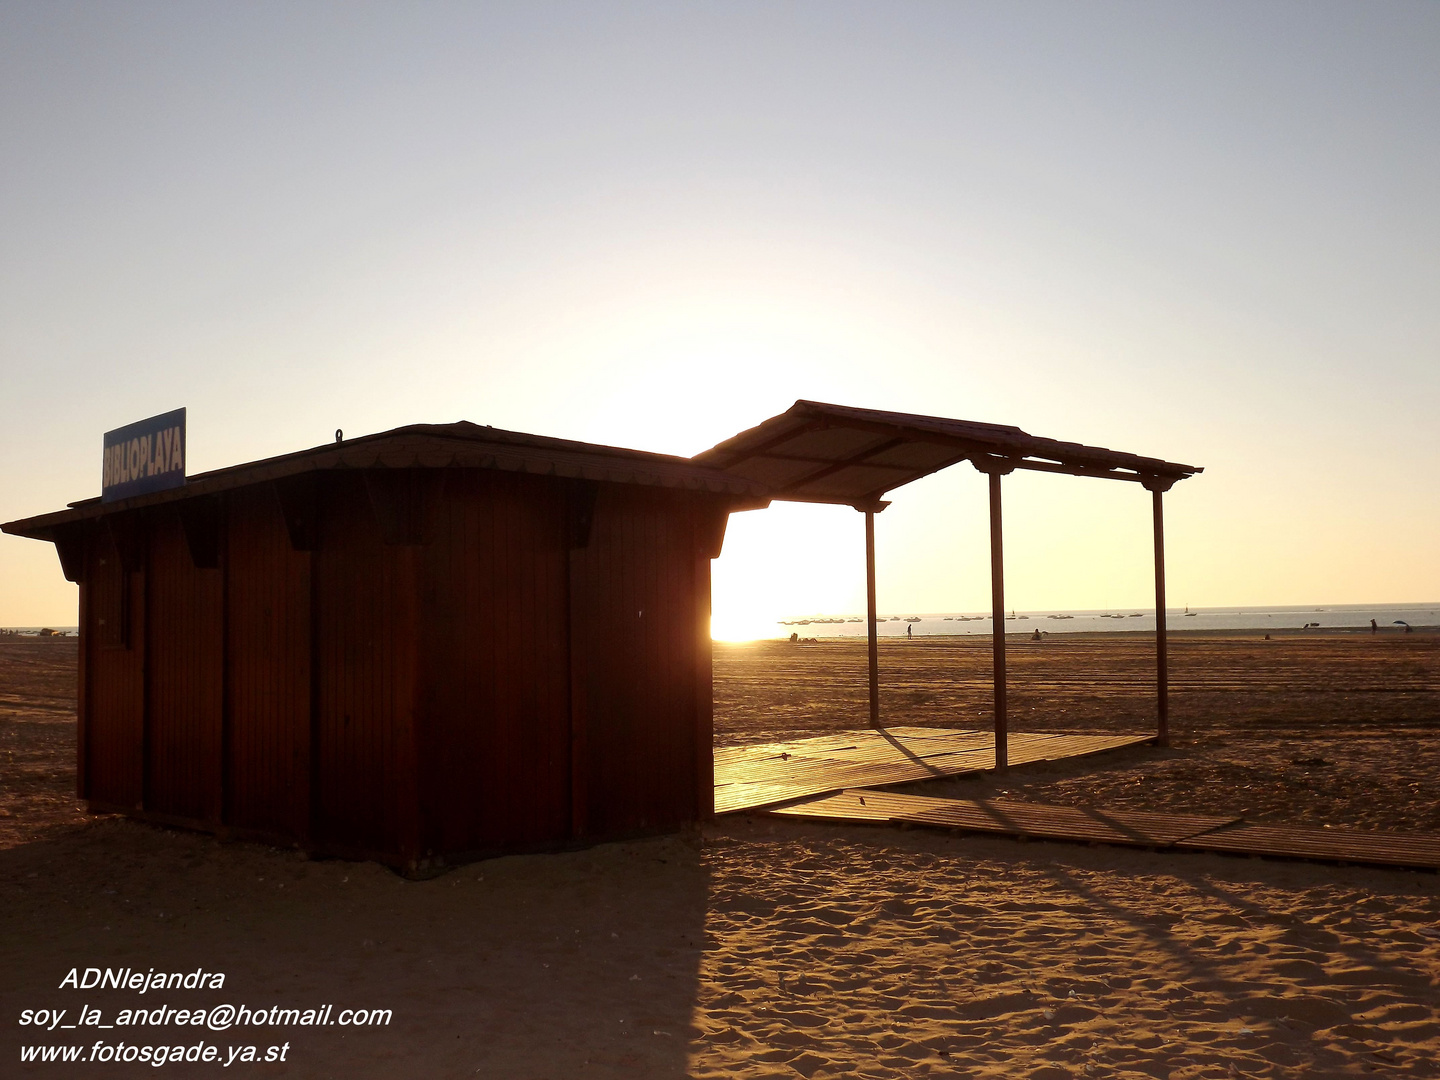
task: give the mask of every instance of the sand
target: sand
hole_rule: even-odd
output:
[[[1440,879],[1436,875],[788,822],[765,817],[726,819],[695,834],[473,864],[425,882],[408,882],[375,865],[302,859],[297,853],[77,813],[73,784],[73,643],[0,645],[0,826],[0,1012],[10,1025],[0,1053],[0,1076],[204,1075],[223,1066],[20,1065],[22,1045],[108,1042],[288,1046],[285,1062],[248,1067],[268,1076],[719,1077],[1219,1077],[1440,1076]],[[1177,652],[1176,723],[1189,725],[1173,749],[951,785],[1003,788],[1025,797],[1206,808],[1251,802],[1276,819],[1434,828],[1437,642],[1335,636],[1278,643],[1194,642]],[[727,742],[824,730],[832,697],[863,707],[863,653],[851,646],[721,648],[717,660],[717,729]],[[99,1009],[222,1004],[390,1008],[390,1024],[363,1028],[258,1027],[239,1034],[198,1029],[37,1033],[15,1022],[25,1008]],[[1132,722],[1142,644],[1119,639],[1050,655],[1054,684],[1029,699],[1048,726],[1095,730]],[[984,705],[944,661],[943,643],[886,653],[888,707],[912,722],[959,722]],[[226,972],[224,989],[146,993],[59,989],[70,966]],[[1266,681],[1248,689],[1236,672],[1263,661]],[[859,670],[859,693],[835,690]]]
[[[1440,833],[1440,632],[1418,633],[1369,633],[1174,635],[1171,641],[1172,748],[1149,748],[1082,762],[1035,766],[1003,778],[970,778],[901,789],[972,799],[1000,793],[1036,801],[1137,810],[1231,812],[1259,821]],[[868,712],[865,648],[856,641],[824,641],[810,647],[771,643],[716,648],[716,745],[761,742],[866,725]],[[1039,643],[1012,637],[1007,656],[1011,731],[1153,732],[1154,644],[1150,634],[1054,635]],[[894,725],[989,728],[992,723],[990,640],[936,638],[881,643],[882,719]]]

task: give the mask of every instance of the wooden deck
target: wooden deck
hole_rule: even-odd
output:
[[[793,818],[915,825],[1027,838],[1315,860],[1348,864],[1440,870],[1440,836],[1356,831],[1253,823],[1234,816],[1151,813],[1056,806],[1005,799],[974,801],[915,796],[877,790],[889,785],[990,770],[994,767],[993,735],[987,731],[904,727],[879,732],[864,730],[776,743],[722,749],[715,752],[715,813],[761,810]],[[1027,733],[1010,735],[1011,765],[1083,756],[1153,741],[1153,736],[1125,736]]]
[[[715,813],[720,814],[771,807],[809,797],[859,787],[869,788],[991,770],[995,763],[993,733],[977,730],[900,727],[881,732],[865,730],[777,743],[722,749],[715,751]],[[1152,735],[1098,735],[1043,733],[1011,734],[1008,759],[1012,766],[1087,755],[1153,741]]]
[[[1175,847],[1215,852],[1304,859],[1352,864],[1440,870],[1440,835],[1357,831],[1241,822],[1233,827],[1176,842]]]
[[[1350,864],[1440,870],[1440,837],[1421,834],[1378,833],[1250,823],[1235,817],[1141,813],[1055,806],[1000,799],[973,801],[921,797],[866,789],[851,789],[771,810],[775,814],[808,819],[917,825],[1020,837],[1303,859]]]

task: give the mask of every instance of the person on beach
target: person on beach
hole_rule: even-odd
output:
[[[1376,620],[1372,618],[1370,622],[1372,634],[1377,633],[1378,631],[1378,626]]]
[[[907,638],[913,639],[913,624],[907,624],[906,631],[907,629]]]

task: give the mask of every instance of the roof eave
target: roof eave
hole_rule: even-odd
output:
[[[481,468],[600,482],[621,483],[693,491],[719,496],[750,509],[767,506],[771,495],[764,485],[677,457],[574,442],[508,432],[515,440],[487,442],[418,425],[198,474],[179,487],[109,502],[93,498],[72,503],[67,509],[0,524],[0,531],[52,542],[57,528],[115,513],[139,510],[309,473],[379,468]]]

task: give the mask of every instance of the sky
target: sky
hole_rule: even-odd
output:
[[[192,473],[415,422],[460,421],[690,456],[788,407],[796,398],[963,418],[1204,466],[1166,497],[1169,599],[1177,607],[1440,600],[1440,5],[1426,2],[916,3],[74,3],[0,0],[0,493],[0,521],[46,512],[99,493],[102,432],[183,405]],[[1153,604],[1149,494],[1132,484],[1022,473],[1005,479],[1007,601],[1023,611]],[[781,616],[864,611],[863,517],[849,508],[782,505],[734,516],[713,581],[716,634],[764,633]],[[963,464],[899,490],[877,522],[879,609],[902,615],[989,609],[985,480]],[[0,536],[0,625],[74,624],[77,599],[48,544]]]

